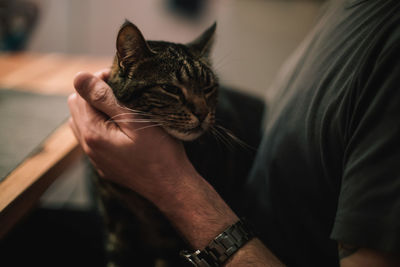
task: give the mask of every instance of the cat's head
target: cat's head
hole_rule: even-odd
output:
[[[218,80],[211,67],[209,55],[216,27],[215,23],[195,40],[187,45],[158,41],[146,41],[137,27],[128,20],[120,29],[117,39],[117,52],[108,83],[113,89],[115,95],[121,104],[131,109],[140,111],[148,119],[161,126],[170,134],[178,139],[187,141],[194,140],[210,128],[215,121],[215,114],[217,99]]]

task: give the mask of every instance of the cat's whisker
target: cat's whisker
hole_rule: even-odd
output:
[[[221,138],[215,129],[212,127],[209,132],[217,141],[219,145],[220,144],[225,145],[225,142],[222,141]]]
[[[145,126],[135,129],[135,132],[141,130],[148,128],[154,127],[163,126],[164,124],[158,121],[141,119],[121,119],[117,120],[113,120],[105,122],[107,123],[152,123],[149,125]]]
[[[115,120],[110,120],[105,123],[161,123],[158,121],[154,120],[138,119],[119,119]]]
[[[140,113],[136,113],[136,112],[131,111],[129,112],[121,113],[113,116],[106,121],[109,122],[115,122],[115,119],[118,118],[125,116],[127,117],[126,119],[130,118],[136,122],[155,122],[159,121],[157,120],[152,119],[157,116],[153,116],[145,115]],[[132,115],[137,115],[140,117],[138,118],[131,118]]]
[[[120,108],[131,111],[133,113],[138,114],[142,114],[151,116],[152,115],[151,113],[139,110],[137,110],[126,107],[119,104],[117,104]]]
[[[217,130],[216,129],[216,133],[220,136],[220,138],[223,143],[231,152],[235,150],[235,147],[231,140]]]
[[[129,112],[134,115],[135,115],[146,118],[156,117],[158,116],[149,113],[149,114],[140,113],[132,112],[133,111]]]
[[[108,119],[110,122],[110,120],[114,120],[115,118],[127,115],[128,118],[128,115],[135,115],[135,114],[131,112],[127,112],[125,113],[121,113],[113,116]]]
[[[231,151],[235,150],[234,149],[234,147],[231,141],[232,140],[230,140],[220,132],[217,128],[213,127],[211,128],[212,132],[216,138],[218,140],[223,144]]]
[[[118,106],[119,107],[126,110],[130,111],[136,114],[152,115],[154,115],[150,113],[142,110],[133,109],[125,106],[123,106],[119,104],[117,104]]]
[[[135,132],[138,131],[145,129],[154,127],[163,126],[162,124],[152,124],[147,126],[146,126],[135,129]]]
[[[245,142],[233,134],[231,131],[220,125],[216,125],[215,127],[221,131],[228,137],[237,144],[243,148],[247,150],[256,151],[256,148],[253,147],[249,145]]]

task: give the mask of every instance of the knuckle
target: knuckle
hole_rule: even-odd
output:
[[[101,142],[101,140],[100,135],[97,134],[93,131],[86,131],[83,135],[84,142],[85,142],[88,148],[92,149],[96,149],[99,145]]]
[[[109,102],[109,93],[108,88],[107,88],[104,86],[94,86],[94,90],[91,91],[91,98],[93,102],[101,103],[105,103]]]
[[[82,97],[90,102],[95,103],[106,103],[110,101],[110,89],[106,83],[99,78],[88,73],[79,73],[76,77],[74,83],[75,87],[79,93]]]
[[[75,89],[80,93],[78,94],[84,95],[86,94],[90,85],[92,78],[90,74],[86,72],[80,72],[78,73],[77,73],[74,79],[74,85]]]

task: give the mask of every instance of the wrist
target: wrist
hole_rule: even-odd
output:
[[[241,248],[250,240],[254,237],[254,233],[246,222],[246,220],[242,219],[229,227],[225,231],[221,233],[210,242],[206,248],[202,250],[190,251],[185,250],[181,251],[181,255],[189,262],[196,266],[202,267],[205,266],[220,266],[226,263],[228,259],[231,259],[234,254]]]

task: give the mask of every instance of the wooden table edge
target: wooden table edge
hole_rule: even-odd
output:
[[[48,187],[62,172],[66,167],[80,156],[82,152],[72,132],[66,122],[52,133],[43,143],[39,152],[28,158],[22,163],[0,183],[0,238],[4,237],[7,232],[33,207],[35,206],[39,198]]]

